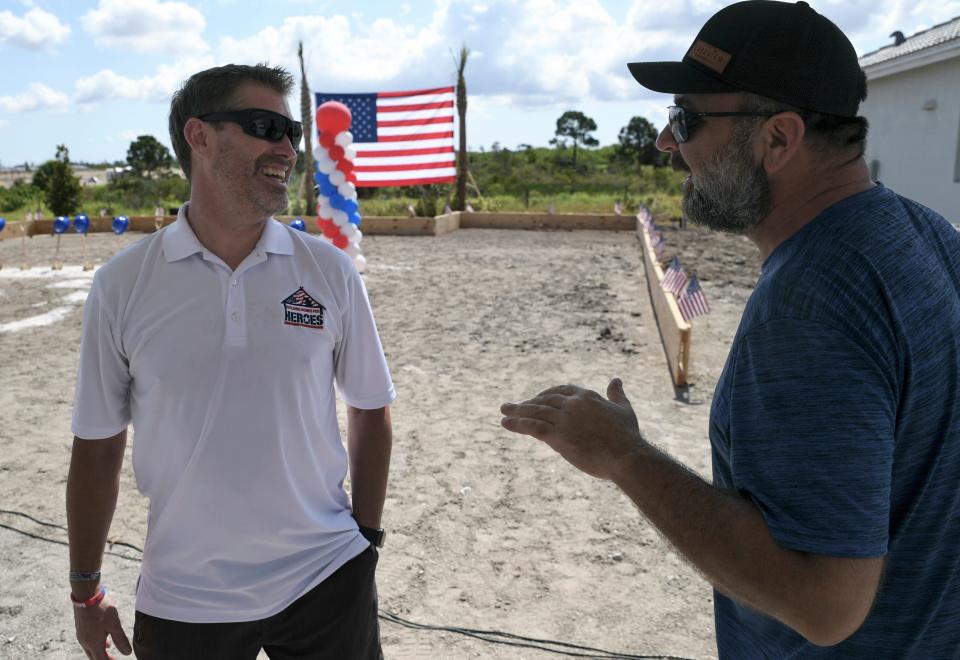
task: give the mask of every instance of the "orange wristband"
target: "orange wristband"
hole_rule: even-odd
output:
[[[90,598],[85,600],[78,600],[71,592],[70,597],[71,601],[76,608],[91,608],[96,606],[102,601],[106,594],[106,588],[101,584],[98,592]]]

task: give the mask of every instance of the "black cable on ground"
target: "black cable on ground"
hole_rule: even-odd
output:
[[[403,618],[392,612],[379,608],[378,616],[382,620],[416,630],[440,631],[458,634],[495,644],[534,649],[546,652],[572,657],[623,660],[694,660],[689,658],[671,655],[655,654],[640,655],[606,650],[560,641],[528,637],[500,631],[417,623]],[[67,531],[65,526],[39,520],[23,512],[0,509],[0,514],[14,515],[25,518],[39,525]],[[34,534],[0,523],[0,528],[7,529],[30,538],[64,546],[69,546],[67,542]],[[126,547],[142,553],[142,549],[132,544],[116,541],[108,541],[108,545]],[[142,558],[109,551],[105,553],[124,559],[140,562]]]
[[[442,626],[416,623],[402,618],[391,612],[382,609],[379,615],[381,619],[410,628],[425,630],[450,632],[480,639],[487,642],[535,649],[573,657],[632,660],[692,660],[692,659],[669,655],[656,654],[652,655],[640,655],[606,650],[559,641],[521,636],[500,631],[465,628],[454,626]],[[548,648],[552,646],[561,648]]]

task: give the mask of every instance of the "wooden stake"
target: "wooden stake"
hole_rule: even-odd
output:
[[[86,250],[86,244],[87,234],[85,231],[82,235],[82,249],[83,271],[88,271],[93,269],[93,264],[87,261]]]
[[[61,239],[61,234],[56,234],[56,245],[55,252],[51,266],[51,270],[58,270],[62,269],[63,265],[59,258],[60,243]]]
[[[21,270],[27,270],[30,268],[27,264],[26,255],[26,234],[27,232],[26,223],[22,223],[20,226],[21,233],[22,251]]]

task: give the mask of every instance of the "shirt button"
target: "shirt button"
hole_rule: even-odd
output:
[[[239,312],[234,311],[231,315],[231,319],[236,322],[237,321],[239,321],[240,317],[240,316]]]
[[[237,279],[233,279],[231,282],[231,285],[235,287],[238,286],[238,281]]]

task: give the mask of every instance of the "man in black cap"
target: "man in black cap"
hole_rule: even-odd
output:
[[[750,0],[724,7],[705,24],[681,62],[633,63],[628,67],[643,87],[676,95],[657,145],[690,174],[683,186],[683,215],[712,228],[744,234],[759,246],[764,262],[713,397],[709,431],[713,461],[713,484],[705,481],[644,440],[619,378],[610,382],[606,397],[571,385],[550,388],[524,403],[502,405],[504,428],[541,439],[582,471],[615,482],[673,545],[714,584],[717,642],[720,658],[956,658],[960,643],[960,330],[960,236],[942,216],[871,181],[863,158],[867,122],[856,114],[867,88],[852,45],[836,26],[805,4]]]

